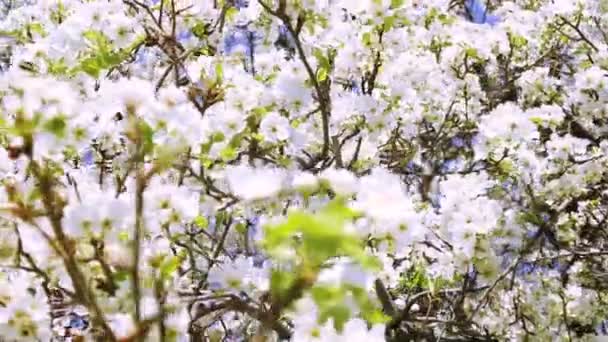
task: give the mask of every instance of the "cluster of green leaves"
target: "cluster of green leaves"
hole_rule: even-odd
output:
[[[83,72],[94,78],[99,79],[101,71],[113,69],[122,63],[137,50],[144,40],[143,36],[137,39],[130,45],[127,48],[117,49],[113,46],[111,41],[100,31],[90,30],[82,33],[89,45],[89,49],[79,60],[78,64],[74,67],[70,68],[66,63],[64,58],[52,59],[41,53],[36,56],[40,58],[46,63],[48,74],[55,76],[74,76],[79,72]],[[7,35],[16,38],[18,43],[31,36],[31,32],[36,32],[44,36],[44,28],[38,23],[30,23],[22,30],[11,32],[0,32],[0,35]],[[25,70],[36,74],[40,71],[35,64],[25,61],[18,66]]]
[[[302,211],[295,211],[290,213],[286,221],[277,225],[265,227],[265,238],[262,244],[270,254],[277,256],[276,251],[286,248],[293,248],[300,259],[311,265],[319,267],[332,257],[347,256],[358,262],[363,266],[373,268],[378,266],[378,261],[366,252],[363,243],[359,237],[346,231],[346,224],[359,216],[357,212],[346,206],[345,200],[337,197],[316,213],[309,213]]]
[[[33,22],[25,24],[22,28],[9,31],[4,31],[0,30],[0,36],[9,37],[14,39],[17,44],[24,44],[32,42],[33,34],[37,34],[41,36],[46,36],[47,33],[41,23],[37,22]]]
[[[400,293],[416,293],[425,291],[429,291],[433,294],[442,289],[454,285],[459,281],[458,277],[455,279],[446,279],[441,277],[433,278],[428,276],[424,266],[421,264],[415,264],[402,274],[398,285],[396,291]]]
[[[316,77],[319,82],[323,82],[327,79],[329,74],[333,68],[333,60],[335,57],[337,52],[333,49],[328,50],[326,54],[320,48],[316,48],[312,51],[314,55],[317,60],[319,66],[316,72]]]
[[[280,265],[284,260],[285,251],[294,251],[295,259],[287,262],[290,266],[284,269],[275,266],[271,279],[271,296],[284,303],[293,302],[299,298],[289,298],[295,294],[301,296],[304,291],[296,292],[295,288],[309,290],[319,309],[319,322],[323,323],[331,319],[336,329],[340,331],[345,323],[352,315],[351,309],[347,304],[346,298],[352,298],[359,307],[363,318],[373,323],[383,321],[385,317],[365,290],[352,284],[330,285],[315,284],[318,273],[338,257],[345,257],[369,270],[377,270],[380,266],[378,260],[366,252],[362,239],[346,230],[346,225],[358,217],[358,213],[347,207],[344,199],[338,197],[314,214],[296,210],[290,214],[284,222],[265,227],[265,237],[261,245],[275,260],[274,265]]]
[[[445,13],[436,7],[432,7],[428,12],[425,17],[424,25],[428,30],[433,23],[433,22],[438,21],[444,25],[450,25],[456,21],[455,17]]]
[[[379,324],[388,322],[391,319],[383,313],[364,289],[348,284],[344,284],[340,286],[333,286],[317,285],[311,288],[311,294],[319,310],[319,315],[318,319],[320,323],[324,323],[330,319],[332,319],[334,326],[337,331],[342,331],[346,322],[352,317],[351,308],[348,304],[351,298],[358,306],[363,319],[372,324]]]
[[[26,117],[22,111],[17,111],[17,117],[13,125],[5,128],[7,133],[13,135],[22,137],[27,141],[31,140],[34,134],[41,131],[50,133],[54,135],[58,138],[63,138],[68,134],[67,129],[67,122],[66,124],[67,117],[61,113],[51,117],[45,117],[40,113],[36,113],[30,118]],[[3,122],[0,118],[0,125],[4,126]]]
[[[82,59],[77,67],[70,72],[73,73],[82,71],[95,78],[99,78],[101,71],[111,69],[122,63],[126,59],[130,56],[133,51],[143,42],[143,37],[134,41],[130,46],[125,49],[116,49],[113,47],[111,42],[101,31],[90,30],[83,33],[83,35],[90,45],[91,52],[86,57]]]
[[[56,7],[55,9],[51,11],[50,18],[52,22],[58,25],[62,23],[66,18],[68,15],[66,6],[64,5],[62,1],[57,1]]]

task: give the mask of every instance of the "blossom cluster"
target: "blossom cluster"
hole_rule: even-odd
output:
[[[182,341],[251,341],[588,340],[606,332],[608,310],[608,5],[605,0],[423,0],[228,0],[206,1],[152,0],[55,0],[51,1],[13,1],[0,21],[0,232],[0,334],[9,340]]]

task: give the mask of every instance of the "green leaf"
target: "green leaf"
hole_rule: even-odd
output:
[[[208,33],[207,30],[207,24],[202,21],[197,21],[196,23],[191,29],[192,34],[196,37],[200,39],[202,39],[206,37]]]
[[[405,290],[408,291],[414,290],[418,288],[424,289],[428,289],[429,280],[426,275],[426,273],[421,265],[416,265],[404,274],[400,282],[400,287]]]
[[[321,67],[317,70],[317,76],[316,76],[318,81],[321,82],[325,81],[327,78],[327,71],[325,68]]]
[[[293,273],[274,269],[271,272],[270,287],[270,291],[274,298],[278,299],[282,299],[295,282],[297,276]]]
[[[160,267],[160,273],[163,278],[168,278],[172,276],[179,267],[181,263],[181,258],[177,256],[170,256],[172,257],[167,257],[163,262]]]
[[[143,120],[139,120],[138,123],[138,128],[141,135],[143,146],[144,153],[147,154],[151,153],[153,151],[154,145],[153,140],[154,130],[148,123]]]
[[[130,274],[131,273],[126,270],[117,269],[113,274],[113,278],[116,283],[120,283],[129,279]]]
[[[510,34],[509,36],[511,44],[516,48],[522,48],[526,46],[528,44],[528,40],[524,37],[520,35],[514,34]]]
[[[58,1],[56,9],[51,12],[50,17],[51,21],[55,24],[59,24],[64,21],[67,16],[67,10],[62,1]]]
[[[216,132],[212,134],[211,138],[212,142],[221,142],[225,140],[225,135],[221,132]]]
[[[467,47],[465,50],[466,57],[467,56],[473,58],[477,58],[478,56],[478,54],[477,49],[471,47]]]
[[[223,81],[223,75],[224,77],[223,68],[223,64],[221,63],[217,63],[215,66],[216,79],[216,83],[220,85]]]
[[[311,294],[314,301],[318,303],[322,306],[329,306],[342,301],[345,296],[345,289],[340,287],[320,286],[316,286],[311,289]]]
[[[223,161],[227,162],[228,161],[234,160],[237,156],[238,154],[236,149],[231,146],[226,146],[225,148],[220,151],[220,157],[221,157]]]
[[[319,64],[319,67],[323,68],[330,69],[330,64],[329,60],[324,54],[322,50],[318,48],[314,48],[316,49],[313,49],[313,54],[317,60]]]
[[[238,222],[235,227],[236,231],[240,233],[241,234],[246,234],[248,230],[247,227],[247,225],[241,222]]]
[[[236,7],[231,7],[229,8],[228,8],[225,15],[227,21],[233,21],[234,18],[238,15],[239,11]]]
[[[539,216],[534,213],[530,211],[526,212],[524,212],[520,214],[519,218],[520,222],[526,222],[531,223],[537,226],[541,226],[543,224],[543,220]]]
[[[385,324],[391,321],[391,317],[383,313],[382,310],[378,309],[373,309],[375,310],[363,311],[362,314],[363,318],[368,322],[373,325],[378,324]]]
[[[109,41],[105,35],[101,32],[96,30],[88,30],[82,33],[83,37],[87,40],[92,44],[94,49],[100,52],[106,52],[110,50],[110,45]]]
[[[396,21],[396,17],[394,16],[388,16],[384,18],[383,26],[385,31],[387,31],[391,30],[394,26]]]
[[[61,115],[58,115],[45,122],[43,126],[43,129],[53,134],[57,137],[60,138],[64,138],[66,134],[66,129],[67,125],[65,119],[65,117]]]
[[[34,22],[27,25],[27,29],[31,32],[37,33],[38,34],[43,37],[46,36],[46,33],[41,23],[37,22]]]
[[[83,60],[80,64],[80,65],[79,69],[86,73],[92,77],[95,78],[99,78],[99,73],[100,75],[101,68],[96,58],[91,57]]]
[[[404,4],[405,0],[391,0],[391,3],[390,8],[395,9],[402,7]]]
[[[15,250],[9,245],[7,244],[5,245],[0,245],[0,259],[7,259],[14,255]]]
[[[166,170],[172,166],[181,153],[185,152],[184,148],[178,145],[158,145],[155,151],[155,156],[154,165],[159,171]]]
[[[126,231],[122,231],[118,233],[118,239],[123,242],[128,242],[130,240],[129,233]]]
[[[148,260],[149,265],[154,268],[160,268],[165,257],[164,253],[150,257]]]
[[[424,23],[425,28],[428,29],[433,22],[435,20],[439,13],[437,8],[436,7],[432,7],[428,12],[425,18]]]
[[[196,217],[195,216],[194,223],[195,223],[197,227],[204,229],[208,227],[208,221],[206,217],[200,215]]]
[[[104,69],[108,69],[112,67],[121,63],[123,59],[123,57],[121,53],[110,52],[108,53],[103,53],[99,55],[99,58],[100,64]]]
[[[65,75],[68,71],[68,67],[65,63],[65,61],[63,57],[55,61],[51,60],[47,60],[47,69],[50,74],[55,75]]]
[[[362,43],[366,46],[372,45],[371,44],[371,33],[369,32],[365,32],[362,36]]]
[[[311,289],[312,297],[319,309],[319,315],[318,319],[321,324],[327,322],[330,318],[333,320],[334,328],[339,332],[343,331],[344,326],[351,316],[351,309],[346,304],[346,300],[345,300],[347,291],[346,288],[341,287],[321,286],[316,286]]]

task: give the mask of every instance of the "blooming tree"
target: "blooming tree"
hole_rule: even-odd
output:
[[[421,341],[584,340],[607,331],[603,321],[608,315],[608,3],[604,0],[425,1],[407,0],[200,0],[45,0],[37,2],[3,1],[8,15],[0,22],[3,62],[0,77],[0,269],[0,334],[9,340],[182,341]]]

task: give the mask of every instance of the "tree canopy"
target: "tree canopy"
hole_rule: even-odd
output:
[[[608,135],[608,2],[604,0],[249,0],[90,0],[4,1],[0,32],[0,335],[10,340],[105,341],[583,341],[608,332]]]

